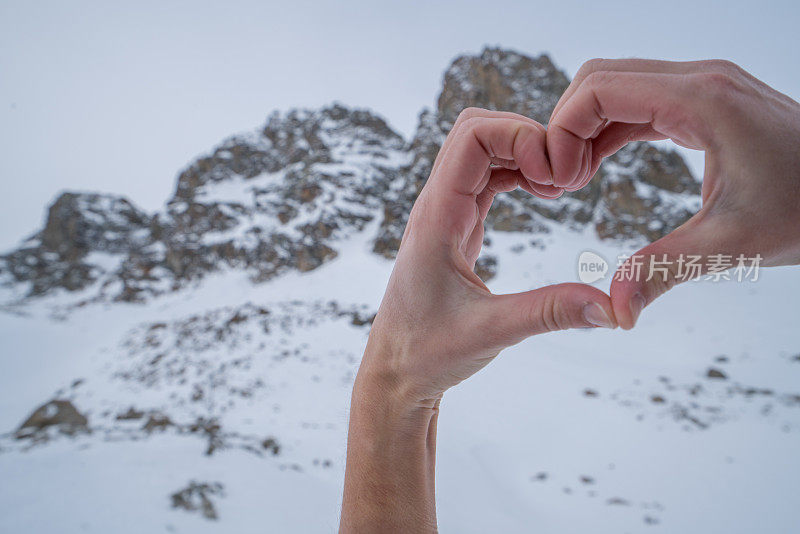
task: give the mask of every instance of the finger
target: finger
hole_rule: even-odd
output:
[[[463,252],[472,268],[479,254],[483,240],[484,230],[483,223],[497,194],[512,191],[520,187],[537,196],[548,199],[556,198],[563,194],[563,190],[552,186],[535,184],[530,182],[517,170],[501,167],[491,167],[490,172],[490,177],[483,191],[477,195],[476,202],[478,209],[478,216],[471,234],[466,242]]]
[[[565,92],[560,98],[550,117],[554,117],[566,101],[568,101],[586,77],[595,72],[604,71],[631,72],[670,73],[678,73],[683,71],[683,62],[677,62],[631,58],[619,59],[608,59],[596,58],[585,62],[581,66]]]
[[[435,173],[446,154],[456,134],[463,124],[470,119],[480,117],[519,120],[528,123],[538,128],[542,126],[539,123],[528,117],[518,114],[510,112],[494,111],[474,107],[470,107],[462,110],[439,151],[433,165],[431,174]],[[511,160],[506,160],[503,162],[498,158],[493,158],[493,163],[502,165],[510,168],[517,165]],[[543,178],[543,183],[551,182],[551,178],[548,173],[548,177]]]
[[[498,194],[512,191],[524,184],[527,185],[527,181],[519,171],[503,168],[490,168],[490,177],[486,186],[477,196],[476,200],[481,221],[485,219],[492,204],[494,197]]]
[[[507,169],[516,170],[518,169],[518,165],[512,160],[507,160],[495,157],[496,158],[491,158],[492,165],[502,167]]]
[[[526,180],[549,175],[549,166],[545,153],[545,131],[542,126],[524,121],[502,118],[474,117],[464,122],[452,140],[450,146],[437,171],[433,173],[424,188],[425,202],[431,210],[430,214],[437,222],[438,227],[450,237],[462,243],[474,226],[476,213],[475,204],[477,195],[483,191],[490,178],[491,158],[496,157],[507,160],[514,160],[519,167],[518,171]]]
[[[522,180],[520,183],[520,187],[532,195],[545,199],[555,199],[560,197],[564,193],[564,189],[550,185],[546,185],[526,180]]]
[[[753,248],[747,243],[758,243],[757,229],[743,229],[741,224],[735,225],[728,214],[708,216],[709,209],[706,208],[673,232],[638,251],[619,267],[612,280],[610,292],[616,318],[622,328],[629,329],[634,326],[643,308],[678,284],[693,280],[715,270],[721,272],[737,265],[739,260],[766,254]]]
[[[681,62],[633,58],[615,59],[608,59],[596,58],[585,62],[578,71],[567,89],[561,97],[550,116],[555,116],[566,101],[570,99],[572,95],[586,78],[593,73],[602,71],[677,74],[689,74],[703,72],[731,72],[735,70],[741,70],[737,65],[725,60],[708,60]]]
[[[583,83],[586,78],[595,73],[602,72],[621,72],[683,75],[698,74],[742,75],[751,80],[757,80],[737,65],[727,60],[710,60],[679,62],[643,59],[592,59],[583,64],[552,112],[550,123]],[[565,189],[572,191],[579,189],[586,185],[599,166],[602,159],[610,154],[600,157],[593,151],[594,161],[588,176],[581,180],[576,180],[568,185]],[[644,137],[628,140],[648,140],[663,139],[667,136],[653,136],[653,138]],[[591,137],[595,138],[604,127],[600,126]]]
[[[636,141],[649,141],[662,140],[668,137],[664,134],[657,131],[649,124],[633,124],[621,122],[613,122],[603,129],[593,140],[593,159],[592,164],[593,168],[600,163],[602,159],[612,155],[629,143]]]
[[[548,129],[547,146],[555,185],[561,187],[573,187],[585,180],[593,165],[587,163],[587,155],[591,156],[593,148],[592,137],[606,121],[649,125],[654,130],[684,145],[699,149],[707,147],[711,141],[711,131],[705,118],[706,112],[703,99],[698,97],[701,79],[685,75],[602,71],[591,74],[584,80],[553,118]]]
[[[467,259],[469,266],[473,269],[482,248],[484,233],[484,221],[493,202],[494,198],[497,194],[514,190],[523,182],[528,183],[519,171],[502,167],[490,167],[489,172],[490,176],[486,185],[482,192],[477,195],[476,200],[478,215],[471,233],[462,247],[462,252]]]
[[[482,192],[478,195],[477,200],[481,214],[481,219],[485,219],[486,215],[494,197],[499,193],[512,191],[518,187],[535,196],[545,199],[555,199],[562,195],[564,190],[551,185],[546,185],[540,184],[527,180],[523,174],[517,170],[502,168],[492,168],[490,181]]]
[[[631,142],[640,141],[653,141],[666,139],[667,136],[655,130],[648,124],[632,124],[617,122],[612,122],[602,130],[596,138],[592,140],[591,162],[589,171],[578,184],[563,188],[567,191],[576,191],[585,187],[598,170],[603,159],[612,155]]]
[[[546,332],[578,328],[587,328],[600,327],[615,328],[617,324],[609,297],[598,289],[584,284],[566,283],[515,294],[496,295],[489,301],[488,320],[492,325],[490,329],[499,338],[494,341],[503,346],[517,343],[528,337]]]
[[[549,167],[545,153],[545,128],[537,123],[505,118],[474,117],[465,121],[451,141],[450,147],[441,162],[437,172],[432,173],[430,182],[434,186],[465,195],[475,195],[486,185],[479,182],[494,157],[504,160],[514,160],[523,176],[529,180],[549,174]]]
[[[474,271],[475,265],[480,254],[482,248],[484,236],[484,229],[483,222],[479,221],[475,226],[464,247],[462,252],[467,262],[469,268]]]

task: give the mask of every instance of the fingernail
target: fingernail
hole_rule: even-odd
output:
[[[583,309],[583,314],[586,321],[598,327],[609,328],[615,328],[614,324],[608,316],[602,306],[596,303],[587,303]]]
[[[634,326],[641,312],[645,306],[645,300],[641,293],[636,293],[631,297],[630,304],[630,308],[633,322]]]

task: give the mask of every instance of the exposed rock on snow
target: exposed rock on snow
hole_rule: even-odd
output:
[[[28,357],[41,351],[35,335],[63,334],[72,345],[54,353],[51,377],[64,387],[35,399],[53,398],[20,425],[16,415],[0,437],[0,460],[33,464],[42,458],[79,459],[101,470],[120,457],[150,462],[153,469],[129,485],[142,495],[159,483],[155,502],[182,531],[191,530],[195,517],[166,511],[166,504],[211,519],[222,513],[226,530],[291,510],[297,501],[331,509],[309,517],[281,518],[277,530],[325,531],[331,528],[340,495],[349,394],[376,308],[412,205],[456,116],[467,105],[512,110],[545,122],[569,80],[550,60],[492,48],[456,59],[446,72],[436,106],[422,111],[412,138],[404,139],[375,113],[336,104],[321,109],[274,112],[259,130],[230,138],[183,169],[164,208],[149,214],[114,194],[64,193],[50,208],[44,228],[0,259],[0,299],[41,318],[58,306],[65,323],[13,318],[25,330],[14,340]],[[647,322],[630,333],[590,331],[550,335],[516,346],[455,394],[442,434],[441,446],[452,463],[440,463],[450,484],[481,480],[468,494],[507,531],[526,531],[528,511],[564,517],[606,525],[607,532],[635,531],[621,516],[632,516],[640,528],[643,514],[664,524],[683,513],[671,504],[686,496],[684,480],[671,481],[672,495],[650,485],[677,474],[657,469],[676,465],[715,481],[714,454],[728,450],[725,423],[756,425],[765,437],[797,431],[800,396],[792,384],[800,356],[771,339],[755,343],[741,324],[763,326],[767,314],[739,322],[741,333],[713,323],[694,335],[699,299],[667,319],[676,339],[653,344]],[[517,291],[568,280],[578,247],[589,246],[606,255],[660,237],[683,222],[699,205],[699,186],[678,154],[643,142],[628,146],[606,161],[590,186],[551,202],[517,192],[499,196],[487,220],[486,252],[475,271],[495,289]],[[781,359],[763,374],[749,374],[738,350],[749,342],[755,364]],[[441,517],[462,531],[483,527],[454,522],[465,509],[444,500]],[[512,501],[522,507],[520,528],[504,528]],[[262,509],[242,496],[254,488],[272,494]],[[680,459],[684,437],[712,444]],[[771,476],[781,475],[788,454],[775,450]],[[218,506],[223,482],[237,514]],[[487,406],[482,391],[501,391],[503,397]],[[688,357],[729,354],[699,365]],[[762,498],[777,499],[793,493],[788,488]],[[84,528],[76,516],[70,516],[72,532]],[[670,504],[669,517],[651,497]],[[31,480],[36,484],[49,475],[41,469]],[[729,378],[709,377],[709,365]],[[325,527],[303,529],[294,523],[304,522]],[[752,294],[777,287],[753,285]],[[581,506],[583,496],[595,505]]]
[[[546,55],[533,58],[508,50],[488,48],[478,55],[457,57],[446,71],[435,110],[422,110],[415,135],[407,142],[375,113],[337,104],[317,110],[296,110],[272,114],[262,129],[225,140],[209,154],[198,159],[179,174],[175,193],[163,210],[149,216],[121,197],[88,193],[64,193],[50,208],[45,228],[0,260],[0,282],[16,299],[90,288],[81,301],[102,300],[139,301],[184,287],[214,271],[240,268],[260,283],[289,271],[309,272],[338,256],[341,239],[366,230],[373,219],[379,223],[373,239],[373,252],[391,259],[396,254],[412,203],[427,179],[440,146],[461,109],[472,106],[517,112],[545,123],[569,81]],[[487,231],[546,233],[548,223],[557,222],[578,229],[591,226],[601,238],[650,241],[663,236],[686,220],[699,206],[699,186],[679,154],[636,142],[606,160],[589,186],[554,201],[541,200],[520,191],[498,196],[486,222]],[[486,258],[479,265],[481,277],[491,279],[499,260]]]
[[[88,432],[88,418],[80,413],[69,400],[52,400],[36,409],[20,426],[14,435],[18,439],[31,439],[35,441],[45,440],[49,437],[48,430],[54,428],[63,434],[72,435],[82,432]]]
[[[170,496],[172,508],[199,513],[205,518],[211,520],[218,520],[218,515],[216,509],[211,498],[219,498],[225,496],[224,487],[220,482],[200,482],[192,481],[184,488],[177,491]]]

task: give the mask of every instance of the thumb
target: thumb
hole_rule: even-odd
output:
[[[722,272],[735,265],[738,251],[736,238],[720,224],[699,214],[692,218],[674,231],[640,250],[625,261],[614,274],[610,290],[615,316],[624,330],[634,326],[643,308],[679,283],[696,279],[714,269]],[[730,262],[726,267],[725,261]]]
[[[546,332],[576,328],[586,328],[599,327],[616,328],[617,324],[609,296],[598,289],[584,284],[572,283],[564,283],[516,294],[493,295],[489,303],[489,315],[493,325],[492,330],[502,338],[496,341],[503,346],[513,345],[528,337]]]

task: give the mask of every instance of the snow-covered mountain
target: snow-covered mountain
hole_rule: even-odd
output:
[[[370,228],[374,252],[394,258],[410,207],[428,175],[440,145],[462,108],[473,106],[517,112],[545,123],[569,79],[544,55],[534,59],[501,49],[485,49],[480,56],[458,57],[447,70],[436,110],[423,110],[415,136],[406,141],[375,113],[336,104],[319,110],[298,110],[272,114],[262,129],[225,140],[209,154],[190,164],[178,177],[175,193],[159,213],[147,214],[122,197],[92,193],[64,192],[49,209],[45,227],[12,252],[0,258],[0,280],[20,297],[47,296],[64,288],[83,299],[134,302],[175,290],[210,273],[233,269],[246,271],[255,282],[264,282],[291,270],[308,272],[338,256],[338,242],[366,230],[369,222],[379,221],[378,229]],[[544,201],[519,191],[498,199],[487,224],[489,230],[538,234],[546,231],[545,221],[555,221],[576,229],[591,227],[601,239],[639,238],[653,240],[672,230],[698,208],[699,186],[679,154],[642,143],[624,149],[601,166],[600,177],[588,187],[555,201]],[[484,265],[494,265],[497,258],[486,258]]]
[[[463,107],[473,106],[514,111],[544,123],[570,80],[544,55],[535,58],[489,47],[478,55],[459,57],[446,69],[436,107],[422,110],[414,137],[406,140],[374,112],[335,104],[322,109],[272,113],[262,129],[229,138],[179,173],[174,194],[157,213],[148,213],[114,194],[65,192],[49,207],[44,227],[0,258],[2,356],[0,390],[0,531],[242,531],[314,532],[335,530],[343,471],[349,390],[408,215],[446,133]],[[439,503],[441,530],[459,532],[636,532],[718,532],[787,531],[800,520],[796,499],[800,418],[800,339],[793,310],[774,301],[800,288],[798,272],[779,268],[750,283],[689,283],[652,305],[633,332],[570,332],[541,336],[508,350],[489,368],[444,397],[440,426]],[[578,253],[589,249],[610,259],[670,232],[699,208],[699,185],[678,153],[638,142],[609,158],[589,187],[550,202],[517,192],[498,197],[487,220],[485,251],[476,269],[494,291],[513,291],[575,279]]]

